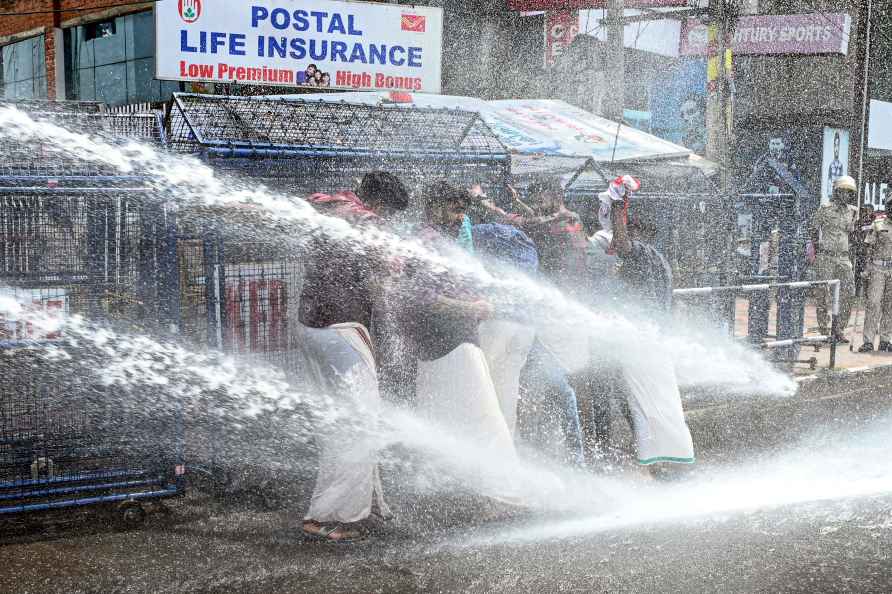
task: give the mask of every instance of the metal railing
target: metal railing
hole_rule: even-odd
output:
[[[832,294],[831,317],[831,330],[829,336],[823,335],[785,339],[765,342],[761,344],[762,348],[768,349],[786,347],[804,344],[819,344],[830,343],[830,355],[829,368],[834,370],[836,363],[836,350],[839,331],[838,327],[840,288],[840,279],[805,281],[778,283],[770,283],[713,287],[680,288],[673,291],[673,297],[701,296],[719,293],[745,293],[768,292],[774,289],[782,288],[795,289],[805,289],[825,285],[831,288]]]

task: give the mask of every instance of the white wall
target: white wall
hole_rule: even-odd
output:
[[[670,19],[632,23],[625,26],[625,47],[646,51],[669,57],[678,57],[679,51],[679,40],[681,21]],[[606,42],[606,28],[599,22],[606,17],[606,10],[580,10],[580,33],[586,33]],[[642,11],[631,9],[626,9],[625,16],[638,16]]]

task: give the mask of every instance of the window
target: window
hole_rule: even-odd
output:
[[[8,99],[47,99],[47,91],[45,49],[45,35],[40,35],[0,47],[0,97]]]
[[[117,34],[116,20],[112,20],[110,21],[106,21],[88,24],[84,26],[84,34],[86,42],[95,39],[100,39],[113,36]]]
[[[168,99],[172,92],[180,90],[180,83],[154,80],[154,20],[152,10],[67,29],[64,32],[66,84],[66,96],[71,99],[105,102],[110,105],[162,101]]]

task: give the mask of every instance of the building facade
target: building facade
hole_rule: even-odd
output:
[[[116,105],[166,100],[175,90],[209,90],[209,85],[191,85],[154,79],[154,32],[153,3],[100,0],[0,0],[0,95],[10,99],[65,99],[94,100]],[[394,4],[438,6],[444,10],[443,67],[443,93],[493,98],[520,96],[541,73],[541,24],[525,19],[497,0],[428,0],[420,2],[388,2]],[[237,93],[252,93],[250,88],[235,87],[216,90]],[[274,92],[289,92],[280,87]]]

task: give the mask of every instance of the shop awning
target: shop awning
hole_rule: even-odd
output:
[[[524,99],[487,101],[468,97],[422,94],[375,92],[349,92],[345,93],[326,93],[312,96],[300,95],[301,100],[307,100],[311,97],[324,101],[343,101],[349,103],[395,103],[419,107],[456,108],[479,113],[484,121],[512,153],[561,157],[591,158],[598,162],[613,162],[687,158],[692,153],[689,149],[628,126],[622,125],[558,100]]]

